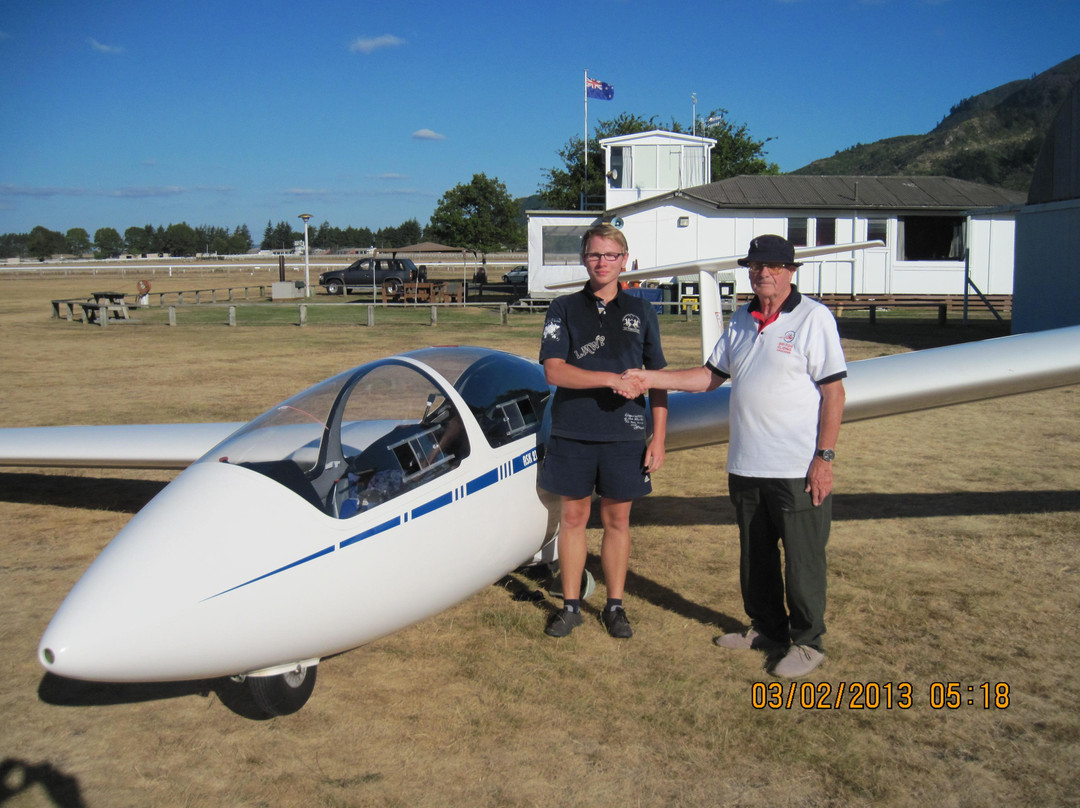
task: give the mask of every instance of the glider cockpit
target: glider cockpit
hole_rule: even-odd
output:
[[[256,419],[204,456],[199,462],[228,462],[270,477],[327,514],[340,518],[352,517],[457,468],[478,447],[485,453],[544,429],[544,415],[550,391],[540,366],[520,357],[487,349],[458,347],[425,349],[369,363],[331,378],[283,402]]]

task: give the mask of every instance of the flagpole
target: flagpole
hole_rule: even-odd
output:
[[[583,86],[584,96],[584,153],[583,158],[584,176],[584,180],[579,203],[580,209],[584,211],[586,207],[585,203],[587,191],[588,148],[588,73],[587,68],[584,71],[584,82]]]

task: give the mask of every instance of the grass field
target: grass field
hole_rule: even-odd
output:
[[[0,594],[0,804],[14,806],[718,806],[891,806],[1080,805],[1079,637],[1080,579],[1075,540],[1080,526],[1079,389],[1066,388],[847,425],[838,446],[826,663],[794,689],[765,674],[758,652],[725,652],[711,645],[712,636],[744,626],[737,580],[737,538],[725,486],[723,446],[670,454],[650,496],[635,505],[627,608],[637,633],[631,641],[610,640],[594,618],[603,599],[596,528],[590,530],[590,567],[599,579],[585,626],[563,641],[541,633],[553,599],[520,573],[420,625],[320,664],[316,692],[302,712],[281,719],[253,720],[237,686],[222,681],[144,685],[92,685],[46,677],[36,660],[36,643],[63,596],[110,539],[173,475],[165,472],[0,469],[0,516],[4,548]],[[375,326],[311,320],[227,327],[221,319],[170,326],[146,320],[100,328],[50,319],[49,299],[90,292],[85,278],[0,280],[4,425],[243,420],[332,373],[388,353],[436,344],[481,344],[536,356],[542,315],[512,315],[505,326],[488,312],[440,313],[438,326],[379,310]],[[849,360],[1005,333],[991,320],[943,326],[908,314],[840,321]],[[700,361],[696,324],[666,317],[662,325],[669,362],[682,366]]]

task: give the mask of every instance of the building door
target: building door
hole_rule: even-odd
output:
[[[856,266],[861,266],[861,282],[858,289],[858,294],[885,294],[889,291],[887,282],[888,250],[885,246],[862,250]]]

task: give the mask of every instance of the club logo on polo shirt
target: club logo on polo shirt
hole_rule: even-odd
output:
[[[641,320],[636,314],[628,313],[622,318],[622,327],[623,331],[636,334],[641,334]]]
[[[561,339],[561,334],[562,324],[561,320],[556,318],[557,319],[552,319],[545,323],[542,338],[544,340],[552,340],[557,341]]]
[[[794,330],[788,330],[782,337],[777,346],[777,351],[790,354],[793,348],[793,344],[796,334]]]

